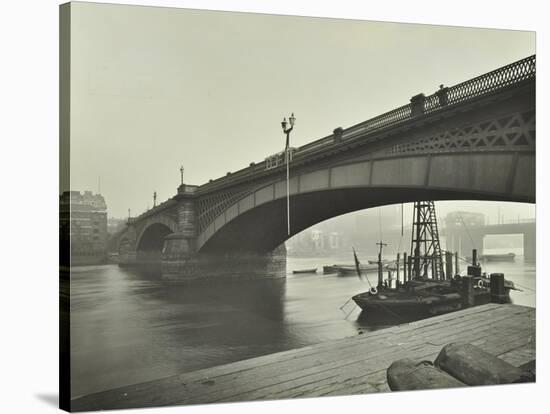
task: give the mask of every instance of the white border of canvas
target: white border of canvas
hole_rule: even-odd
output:
[[[23,412],[28,413],[55,411],[57,406],[58,298],[57,266],[58,138],[58,2],[50,0],[5,1],[0,4],[1,74],[0,169],[2,200],[0,207],[1,276],[2,366],[3,393],[0,402],[3,413]],[[413,1],[402,0],[361,2],[342,0],[326,2],[309,2],[305,0],[221,0],[139,1],[117,2],[118,3],[330,17],[528,30],[537,30],[537,137],[537,227],[538,276],[537,281],[537,384],[387,394],[300,400],[144,409],[143,413],[246,413],[315,412],[319,413],[350,412],[457,413],[486,411],[503,413],[540,412],[544,410],[545,394],[549,388],[547,354],[544,349],[548,335],[542,326],[548,315],[547,289],[543,265],[548,238],[542,231],[548,223],[548,186],[544,178],[549,170],[544,161],[549,154],[547,139],[548,121],[542,116],[548,109],[548,28],[545,2],[533,0],[513,1],[464,0],[451,2],[421,0]]]

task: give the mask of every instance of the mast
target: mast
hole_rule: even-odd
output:
[[[381,287],[383,284],[383,280],[382,261],[382,252],[383,246],[387,246],[387,244],[382,242],[382,240],[379,241],[381,242],[375,243],[379,246],[378,261],[378,287]]]
[[[428,273],[431,269],[431,279],[440,280],[444,279],[443,264],[434,201],[419,201],[414,203],[413,223],[411,245],[411,253],[413,264],[413,279],[424,278],[428,278]]]

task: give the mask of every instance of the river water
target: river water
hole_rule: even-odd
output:
[[[262,355],[356,334],[404,322],[389,314],[386,320],[371,320],[363,317],[353,302],[346,303],[353,295],[368,289],[368,285],[355,277],[341,277],[321,274],[323,265],[353,262],[349,255],[345,257],[319,258],[288,258],[288,277],[284,279],[232,283],[177,285],[113,265],[73,268],[71,278],[71,354],[72,398],[87,394]],[[501,272],[525,291],[511,291],[513,303],[535,307],[535,264],[524,263],[523,256],[510,263],[487,263],[483,270],[489,272]],[[292,270],[319,267],[318,274],[293,275]],[[369,277],[374,282],[376,275]]]

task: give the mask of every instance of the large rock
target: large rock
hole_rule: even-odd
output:
[[[447,345],[443,348],[434,362],[435,366],[446,372],[464,383],[470,385],[485,385],[504,384],[524,382],[530,382],[534,380],[533,376],[528,372],[516,367],[493,355],[484,351],[478,347],[465,343],[452,343]]]
[[[434,367],[430,361],[417,361],[405,358],[396,361],[391,364],[387,371],[387,381],[391,391],[417,390],[456,387],[461,387],[466,385],[450,375]]]

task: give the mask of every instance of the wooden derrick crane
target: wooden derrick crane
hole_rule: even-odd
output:
[[[414,203],[413,223],[411,244],[412,272],[412,278],[417,279],[430,277],[436,280],[443,280],[445,277],[443,270],[443,262],[438,230],[435,207],[434,201],[418,201]]]

